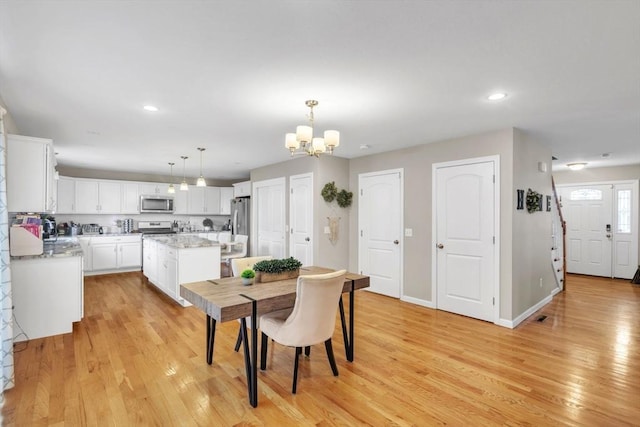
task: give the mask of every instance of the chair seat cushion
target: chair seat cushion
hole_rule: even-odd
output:
[[[293,308],[289,308],[276,311],[262,315],[259,319],[259,323],[261,331],[270,337],[277,340],[276,337],[281,327],[292,312]]]

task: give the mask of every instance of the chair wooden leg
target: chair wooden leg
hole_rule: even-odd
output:
[[[261,333],[261,362],[260,369],[265,371],[266,367],[266,360],[267,352],[268,338],[266,334],[265,333]]]
[[[306,346],[305,349],[305,356],[309,357],[310,353],[310,346]]]
[[[334,356],[331,338],[329,338],[329,339],[325,341],[325,346],[327,354],[334,376],[338,376],[338,371]]]
[[[240,323],[238,334],[237,341],[234,348],[235,352],[238,352],[242,343],[242,326]]]
[[[300,347],[296,347],[295,359],[294,364],[293,382],[292,389],[292,394],[296,394],[297,386],[298,367],[299,361],[299,357],[302,352],[302,348]]]

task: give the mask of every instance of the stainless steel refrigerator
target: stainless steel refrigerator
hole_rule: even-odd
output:
[[[236,198],[231,200],[231,222],[232,228],[231,230],[233,235],[240,234],[249,236],[251,227],[250,218],[250,197],[243,197],[241,198]],[[247,256],[250,256],[250,250],[249,243],[247,243]]]

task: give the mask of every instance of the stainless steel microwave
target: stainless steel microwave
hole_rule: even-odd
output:
[[[141,195],[140,198],[140,213],[174,213],[174,201],[173,197],[168,196],[148,195]]]

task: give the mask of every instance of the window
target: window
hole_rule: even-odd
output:
[[[602,191],[593,189],[583,188],[585,189],[581,189],[575,190],[570,193],[570,200],[577,200],[575,201],[584,200],[602,200]]]
[[[631,190],[618,190],[617,193],[617,230],[615,230],[619,233],[631,233]]]

